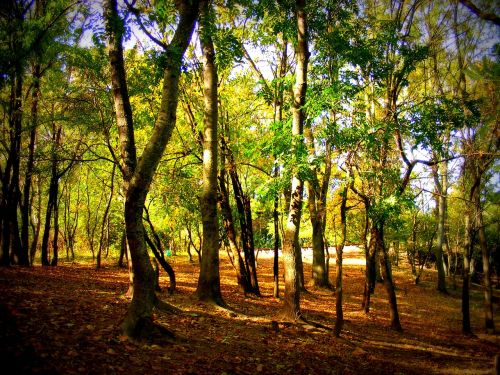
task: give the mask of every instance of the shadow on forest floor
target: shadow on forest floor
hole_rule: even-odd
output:
[[[128,281],[126,270],[110,266],[97,271],[90,265],[64,263],[59,267],[7,268],[0,271],[0,360],[13,366],[10,373],[67,374],[123,374],[289,374],[493,374],[493,357],[500,352],[500,335],[483,335],[482,295],[478,286],[473,286],[471,294],[472,327],[477,336],[466,337],[461,334],[460,290],[451,290],[449,295],[439,294],[435,289],[435,272],[426,270],[418,287],[405,267],[394,268],[399,310],[404,331],[400,334],[389,329],[389,312],[385,292],[381,285],[377,285],[369,315],[364,314],[360,309],[364,273],[362,266],[356,264],[344,266],[344,317],[346,321],[340,338],[334,338],[331,330],[305,324],[286,324],[277,320],[282,301],[273,297],[272,259],[259,258],[259,281],[263,298],[245,297],[238,291],[233,270],[227,258],[221,258],[221,281],[224,298],[230,309],[222,309],[199,302],[193,296],[197,283],[198,265],[181,256],[169,258],[176,273],[178,290],[172,297],[166,292],[167,276],[161,276],[161,298],[185,311],[179,315],[157,313],[155,320],[176,334],[177,340],[170,344],[135,344],[121,336],[119,326],[128,306],[128,300],[123,297]],[[332,290],[311,288],[302,296],[301,305],[305,318],[329,328],[335,323],[335,296]],[[305,262],[306,284],[311,272],[310,264]],[[500,324],[497,313],[495,324]]]

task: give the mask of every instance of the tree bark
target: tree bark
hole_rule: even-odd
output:
[[[381,272],[382,274],[384,285],[387,291],[390,309],[391,328],[397,331],[402,331],[397,305],[397,302],[394,285],[392,277],[392,273],[390,267],[390,262],[384,240],[384,223],[378,223],[375,227],[375,232],[378,249],[379,247],[382,263]]]
[[[106,30],[108,38],[108,54],[111,71],[111,81],[114,107],[119,139],[121,158],[120,170],[123,178],[123,189],[126,197],[128,188],[137,164],[137,160],[133,122],[132,109],[130,103],[124,61],[122,39],[123,41],[124,23],[118,13],[118,7],[117,0],[107,0],[104,5],[104,16],[106,24]],[[127,253],[127,260],[129,272],[129,287],[126,295],[132,297],[134,293],[134,273],[127,236],[125,236],[125,250]]]
[[[33,264],[36,256],[36,252],[38,245],[39,236],[41,227],[41,214],[42,208],[41,181],[39,177],[37,180],[37,211],[36,218],[32,218],[31,222],[34,235],[30,245],[30,264]]]
[[[113,165],[111,176],[111,183],[109,195],[106,206],[104,212],[101,224],[101,230],[100,237],[99,246],[97,254],[96,268],[99,269],[101,268],[101,263],[102,251],[104,246],[109,246],[109,244],[105,244],[104,237],[106,223],[107,223],[109,216],[110,209],[114,192],[114,180],[116,165]],[[109,239],[106,239],[106,243],[109,243]]]
[[[43,266],[49,266],[50,264],[48,254],[48,248],[50,233],[51,223],[53,215],[55,215],[55,207],[57,203],[58,195],[58,164],[57,149],[60,143],[60,140],[62,128],[57,126],[56,124],[53,124],[52,133],[53,131],[52,144],[51,171],[51,175],[49,187],[49,194],[45,218],[44,230],[42,238],[41,255],[41,262]],[[55,229],[55,217],[54,219],[54,231]],[[53,247],[58,245],[53,243]]]
[[[232,213],[229,201],[229,196],[226,185],[225,176],[225,168],[223,164],[222,167],[219,178],[220,197],[219,202],[225,230],[233,258],[233,264],[236,272],[237,282],[240,289],[244,294],[251,292],[251,285],[246,271],[245,266],[237,240]]]
[[[132,262],[134,293],[122,326],[125,335],[135,338],[149,337],[153,329],[152,309],[156,299],[154,290],[155,278],[147,250],[143,225],[143,215],[144,203],[159,162],[175,126],[178,97],[178,86],[181,70],[182,59],[190,41],[198,13],[199,1],[179,1],[175,3],[180,15],[176,30],[165,52],[166,66],[164,70],[162,95],[159,113],[149,141],[146,145],[140,159],[135,166],[135,147],[131,112],[127,112],[128,93],[126,89],[126,80],[123,62],[122,31],[119,26],[121,21],[118,15],[116,0],[107,0],[105,14],[109,43],[109,53],[112,75],[112,86],[123,162],[122,171],[126,187],[125,216],[127,238]],[[119,105],[123,106],[123,112],[119,114]]]
[[[472,333],[471,329],[469,300],[470,298],[469,294],[470,276],[470,267],[472,251],[473,237],[473,219],[469,216],[472,214],[468,211],[465,217],[465,236],[463,248],[463,255],[464,266],[463,273],[462,296],[462,304],[461,308],[462,312],[462,333],[468,335]]]
[[[491,279],[490,264],[490,256],[484,226],[481,203],[479,189],[476,189],[473,199],[474,210],[477,223],[476,226],[478,233],[479,244],[481,249],[482,258],[483,274],[484,300],[484,308],[485,328],[487,333],[492,334],[495,332],[494,318],[493,313],[493,295]]]
[[[292,182],[289,211],[283,241],[283,249],[285,284],[285,291],[283,311],[285,318],[292,320],[296,320],[301,317],[300,304],[300,289],[297,260],[300,255],[299,239],[300,223],[302,208],[303,182],[297,171],[292,178]],[[305,113],[304,109],[307,84],[307,67],[309,55],[308,47],[307,26],[307,20],[305,8],[306,4],[305,0],[296,0],[295,5],[296,19],[298,32],[297,37],[297,43],[295,47],[295,52],[297,61],[296,70],[296,82],[293,90],[292,125],[292,149],[294,153],[299,154],[301,139],[303,132]]]
[[[437,228],[437,241],[435,249],[436,264],[438,272],[437,290],[443,293],[447,293],[446,284],[446,276],[443,261],[443,247],[445,243],[445,230],[446,208],[446,200],[447,190],[445,174],[447,173],[446,165],[444,161],[442,178],[440,178],[437,164],[433,169],[433,173],[434,181],[436,186],[437,194],[438,221]]]
[[[336,249],[336,263],[337,269],[335,290],[336,298],[336,319],[334,327],[334,336],[339,337],[344,323],[342,302],[343,298],[343,287],[342,283],[343,263],[343,250],[346,242],[347,224],[346,220],[347,204],[348,185],[346,184],[343,190],[340,210],[341,222],[341,228],[342,234],[340,244],[337,244]]]
[[[227,153],[229,158],[230,175],[239,218],[243,251],[245,259],[244,260],[245,272],[250,283],[250,291],[255,295],[260,296],[256,267],[256,266],[252,221],[251,212],[250,200],[243,191],[236,168],[236,166],[231,152],[224,140],[222,140],[223,146]]]
[[[365,313],[368,313],[370,308],[370,299],[375,289],[376,281],[376,270],[377,248],[376,235],[372,224],[370,231],[369,240],[365,247],[365,258],[366,262],[365,275],[365,282],[363,295],[362,308]]]
[[[29,259],[23,251],[19,229],[18,216],[18,212],[17,208],[20,202],[20,189],[19,185],[20,169],[21,136],[22,130],[22,101],[23,71],[19,62],[14,69],[8,109],[9,123],[9,145],[7,161],[2,174],[2,222],[2,255],[1,264],[7,266],[11,264],[11,259],[20,264],[29,265]]]
[[[203,186],[200,200],[203,231],[202,259],[196,294],[201,301],[209,301],[219,305],[224,305],[220,287],[219,260],[219,237],[217,215],[217,160],[218,140],[217,136],[218,120],[218,112],[217,73],[215,65],[215,53],[211,33],[211,2],[204,2],[200,8],[200,17],[199,30],[203,61],[204,101],[203,158]]]
[[[157,268],[159,262],[162,267],[167,273],[169,277],[170,284],[169,289],[169,294],[173,294],[176,288],[176,279],[174,270],[171,266],[166,260],[161,251],[161,249],[157,248],[153,241],[149,237],[146,232],[145,234],[146,243],[147,243],[151,249],[157,261],[156,266]],[[158,280],[158,275],[159,269],[154,267],[155,276],[155,280]],[[159,289],[159,285],[155,281],[155,290]]]
[[[38,119],[38,99],[40,91],[41,68],[39,62],[33,65],[33,79],[34,79],[32,91],[31,116],[31,123],[30,136],[28,148],[28,158],[26,168],[26,175],[23,190],[23,204],[21,210],[21,221],[22,225],[21,230],[21,240],[23,248],[23,253],[28,254],[30,245],[29,240],[29,234],[30,214],[31,208],[30,204],[31,194],[31,188],[34,169],[34,153],[37,135]],[[37,5],[40,1],[36,1]]]
[[[279,249],[280,245],[279,224],[279,212],[278,214],[279,199],[276,192],[274,200],[273,217],[274,239],[274,246],[273,269],[273,276],[274,282],[273,295],[275,298],[279,298]],[[277,166],[275,170],[277,171]]]

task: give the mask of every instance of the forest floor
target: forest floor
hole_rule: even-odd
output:
[[[176,315],[157,312],[154,319],[175,334],[175,340],[152,343],[129,342],[120,332],[119,326],[129,302],[124,296],[128,281],[127,271],[108,264],[99,271],[87,263],[63,263],[58,267],[0,268],[0,364],[3,374],[305,374],[493,374],[494,356],[500,353],[500,335],[484,335],[482,297],[479,285],[473,285],[471,296],[471,317],[474,336],[466,337],[461,334],[461,306],[460,291],[451,287],[449,296],[435,291],[435,271],[426,269],[420,285],[415,285],[407,267],[393,267],[401,321],[404,331],[400,333],[389,330],[389,311],[384,288],[378,283],[372,302],[370,313],[366,315],[360,311],[364,274],[360,253],[346,253],[347,259],[344,274],[344,316],[346,321],[340,338],[334,338],[331,329],[335,321],[335,296],[333,291],[309,287],[309,292],[302,295],[301,306],[306,318],[326,327],[321,329],[311,325],[282,323],[278,318],[282,301],[272,296],[272,258],[261,256],[258,263],[259,281],[263,297],[245,297],[238,291],[232,266],[224,255],[221,260],[221,279],[223,296],[230,309],[224,309],[198,302],[193,295],[196,288],[198,265],[181,256],[169,258],[176,272],[178,289],[172,296],[167,293],[167,277],[162,275],[160,297],[184,311]],[[306,283],[311,272],[311,265],[305,262]],[[500,319],[496,313],[496,327],[500,327]],[[336,263],[331,260],[331,275]],[[499,311],[500,307],[496,301],[495,310]]]

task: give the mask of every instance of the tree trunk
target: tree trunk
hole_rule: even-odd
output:
[[[9,124],[9,139],[10,141],[7,160],[2,172],[2,239],[2,257],[1,264],[7,266],[11,264],[11,259],[20,264],[29,265],[28,253],[23,251],[19,229],[18,216],[18,212],[17,208],[20,202],[20,189],[19,185],[22,123],[22,97],[23,75],[22,67],[18,63],[14,69],[13,77],[11,85],[10,99],[8,108]]]
[[[230,161],[230,173],[238,214],[240,225],[242,246],[243,248],[245,273],[247,274],[250,284],[251,292],[257,295],[260,295],[257,277],[254,247],[253,242],[253,232],[249,199],[245,195],[241,186],[234,161]]]
[[[279,220],[278,207],[279,201],[278,196],[275,196],[274,201],[273,217],[274,235],[274,247],[273,268],[273,272],[274,284],[273,295],[275,298],[279,298],[279,248],[280,244],[279,225]]]
[[[279,298],[279,255],[280,241],[279,214],[278,207],[279,209],[279,193],[277,190],[275,193],[273,213],[274,241],[274,249],[273,270],[274,286],[273,295],[275,298]],[[281,122],[283,121],[283,84],[278,83],[276,87],[274,106],[274,120]],[[280,61],[279,78],[284,78],[286,74],[288,65],[288,40],[283,36],[283,47]],[[273,177],[276,178],[279,176],[279,168],[275,154],[274,159],[275,164],[273,173]]]
[[[121,160],[120,170],[123,177],[123,190],[126,197],[128,188],[137,164],[135,140],[132,111],[129,98],[123,54],[123,48],[122,44],[124,28],[124,23],[118,13],[118,9],[117,0],[106,0],[104,6],[104,16],[106,24],[106,30],[108,38],[108,54],[110,65],[113,102],[120,146]],[[129,273],[129,287],[126,295],[132,297],[134,290],[134,270],[128,242],[125,242],[125,249]],[[127,241],[127,236],[125,232],[125,241]]]
[[[146,247],[145,234],[142,222],[142,213],[146,193],[143,184],[130,185],[127,194],[125,206],[125,215],[127,238],[130,249],[130,253],[133,270],[133,297],[122,325],[125,334],[130,337],[137,338],[149,338],[153,328],[152,311],[155,300],[155,277],[153,269],[151,265]]]
[[[494,318],[493,313],[492,292],[493,294],[492,288],[490,266],[490,256],[484,226],[479,189],[476,189],[473,199],[475,217],[477,222],[476,226],[478,233],[478,237],[482,255],[483,276],[484,294],[484,306],[485,328],[487,333],[492,334],[495,332]]]
[[[147,243],[153,252],[156,260],[156,266],[154,267],[155,277],[156,282],[155,283],[155,290],[159,289],[158,279],[158,275],[159,271],[158,266],[158,261],[162,267],[167,273],[169,277],[170,282],[169,291],[170,294],[173,294],[176,288],[176,279],[174,270],[164,257],[161,249],[157,248],[153,241],[149,237],[145,232],[145,238]]]
[[[36,63],[33,67],[33,78],[34,78],[32,95],[31,114],[32,120],[30,132],[30,138],[28,148],[28,158],[26,168],[25,184],[23,190],[23,203],[21,213],[21,221],[22,225],[21,232],[21,240],[23,248],[23,253],[28,254],[30,245],[29,240],[29,235],[30,213],[31,208],[30,204],[31,192],[32,178],[34,170],[34,153],[37,135],[38,119],[38,99],[40,91],[40,82],[41,76],[40,69],[40,64]],[[37,5],[40,3],[38,0]]]
[[[49,194],[46,212],[43,236],[42,238],[41,257],[41,262],[44,267],[50,265],[48,254],[48,247],[52,217],[55,216],[55,206],[57,205],[58,193],[58,164],[57,149],[60,143],[61,132],[62,128],[53,124],[52,133],[53,131],[52,144],[51,171],[51,177],[49,187]],[[55,222],[56,218],[54,218],[54,230],[55,228]],[[55,243],[53,247],[57,246]]]
[[[219,178],[220,200],[219,198],[220,209],[222,214],[225,231],[226,233],[233,259],[233,264],[236,272],[237,282],[240,289],[244,294],[251,292],[251,285],[248,279],[243,259],[237,241],[233,218],[229,200],[229,196],[226,185],[225,176],[225,168],[223,164],[222,167]]]
[[[201,47],[203,54],[204,107],[203,154],[203,186],[200,200],[203,231],[202,259],[196,294],[201,301],[209,301],[219,305],[224,305],[220,287],[219,260],[219,238],[217,214],[217,144],[218,112],[217,73],[215,65],[215,53],[211,33],[212,24],[210,20],[211,4],[207,2],[201,5],[199,29]]]
[[[244,268],[246,277],[249,282],[249,292],[250,292],[260,297],[260,293],[257,276],[255,254],[252,222],[250,200],[243,191],[239,178],[232,153],[223,136],[221,139],[222,149],[227,156],[227,160],[229,165],[229,173],[231,180],[239,218],[244,259]]]
[[[109,196],[104,212],[101,224],[101,228],[99,246],[97,256],[96,268],[99,269],[101,268],[101,259],[103,247],[105,246],[104,236],[106,223],[108,222],[109,214],[113,196],[114,192],[114,180],[116,165],[113,165],[111,176],[111,183]],[[109,238],[105,241],[109,243]]]
[[[371,294],[374,292],[376,283],[376,270],[377,248],[376,236],[373,225],[371,227],[369,240],[365,247],[365,258],[366,262],[365,275],[365,282],[363,295],[362,308],[365,313],[368,313],[370,308],[370,302]]]
[[[124,263],[123,261],[127,256],[127,246],[126,235],[126,231],[123,231],[123,232],[120,243],[120,253],[119,258],[118,265],[120,268],[124,267]]]
[[[128,244],[132,263],[134,292],[132,300],[122,325],[125,335],[132,337],[148,337],[152,330],[152,309],[156,297],[154,293],[154,274],[147,251],[142,221],[144,202],[158,165],[175,126],[178,97],[178,87],[182,59],[190,41],[198,13],[199,1],[179,1],[175,4],[180,14],[176,30],[165,52],[166,66],[164,70],[162,95],[159,113],[150,138],[144,149],[142,156],[138,162],[135,157],[135,146],[133,132],[132,114],[129,103],[123,59],[122,34],[124,28],[120,27],[121,20],[118,14],[116,0],[108,0],[105,5],[105,16],[108,35],[113,94],[123,162],[122,170],[126,194],[125,209],[125,218]]]
[[[465,217],[465,236],[463,248],[464,254],[463,284],[462,287],[462,333],[468,335],[472,333],[470,319],[469,295],[470,275],[470,267],[472,251],[473,241],[473,220],[470,216],[470,210]]]
[[[42,208],[41,181],[38,177],[37,182],[37,211],[36,218],[32,218],[31,223],[32,221],[32,227],[34,235],[30,245],[30,264],[33,264],[36,256],[36,252],[38,245],[39,236],[41,227],[41,214]]]
[[[301,259],[299,244],[298,245],[302,207],[303,182],[297,174],[293,174],[292,181],[289,210],[283,242],[283,250],[285,282],[285,291],[283,311],[285,317],[292,320],[296,320],[301,317],[300,304],[300,289],[297,260],[300,256]],[[307,85],[307,67],[309,55],[308,47],[307,26],[307,19],[305,9],[306,4],[305,0],[296,0],[295,5],[298,36],[295,52],[297,61],[296,70],[296,82],[293,90],[292,125],[292,135],[293,139],[292,150],[297,155],[300,148],[299,142],[302,142],[301,137],[303,133],[303,129],[305,116],[304,109]]]
[[[312,282],[314,286],[321,287],[329,287],[328,276],[325,267],[324,240],[323,242],[324,233],[322,213],[318,212],[324,208],[316,207],[316,194],[312,191],[314,188],[312,183],[308,183],[308,188],[309,196],[308,200],[309,204],[310,219],[312,227],[312,243],[313,247],[312,274]]]
[[[343,272],[343,250],[345,245],[346,239],[347,225],[346,221],[348,185],[346,184],[343,190],[340,210],[342,235],[340,243],[336,247],[336,253],[337,257],[336,261],[337,269],[335,290],[336,298],[336,319],[334,327],[334,336],[339,337],[344,323],[342,302],[343,296],[342,274]]]
[[[443,263],[443,248],[445,241],[445,230],[446,208],[446,198],[447,190],[445,174],[447,173],[446,166],[446,162],[444,162],[443,173],[442,179],[440,177],[437,165],[433,167],[433,175],[436,187],[437,193],[438,222],[437,225],[437,241],[435,249],[436,264],[438,272],[437,290],[443,293],[447,293],[446,284],[446,276]]]
[[[58,250],[59,228],[59,199],[58,195],[59,183],[58,184],[59,178],[57,178],[57,182],[54,193],[55,195],[54,200],[53,211],[54,222],[53,245],[53,254],[51,260],[51,266],[57,266],[58,262]]]
[[[384,285],[387,291],[390,309],[391,328],[397,331],[403,331],[400,323],[397,302],[390,264],[389,258],[385,244],[384,237],[384,223],[378,223],[375,227],[375,232],[377,244],[377,247],[381,250],[380,254],[382,262],[381,272],[382,274]]]
[[[312,179],[307,182],[308,196],[308,205],[312,230],[313,259],[312,264],[312,285],[319,287],[329,287],[330,285],[328,278],[328,274],[326,270],[324,237],[326,218],[326,201],[330,179],[331,170],[330,151],[330,142],[326,141],[325,170],[321,185],[317,175],[317,171],[315,167],[311,167]],[[314,138],[311,127],[307,126],[305,132],[305,136],[309,149],[309,153],[312,157],[316,157],[314,142]]]

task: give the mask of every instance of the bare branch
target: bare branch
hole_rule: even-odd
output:
[[[472,1],[468,0],[460,0],[460,3],[467,8],[473,13],[477,16],[482,19],[493,23],[498,26],[500,26],[500,17],[493,13],[489,13],[482,10],[475,5]]]

